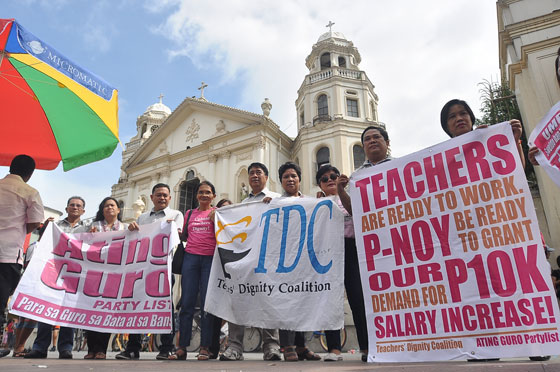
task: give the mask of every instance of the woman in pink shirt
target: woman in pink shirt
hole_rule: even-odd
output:
[[[182,287],[181,306],[179,317],[180,328],[179,349],[169,358],[176,360],[185,360],[187,355],[186,348],[190,345],[192,330],[192,323],[198,296],[200,293],[201,325],[201,344],[197,360],[207,360],[213,357],[208,350],[212,341],[212,329],[213,315],[203,312],[213,256],[216,246],[213,213],[215,208],[210,205],[216,196],[215,188],[213,184],[207,181],[203,181],[199,184],[196,195],[200,207],[186,212],[182,239],[186,239],[186,245],[182,268],[182,274],[181,283]]]

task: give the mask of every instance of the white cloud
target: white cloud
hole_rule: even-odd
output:
[[[479,107],[478,81],[497,75],[497,23],[494,3],[487,0],[473,0],[418,2],[414,1],[386,2],[361,0],[343,4],[338,1],[307,2],[288,0],[280,2],[266,1],[242,1],[200,2],[191,0],[150,2],[150,11],[171,12],[156,31],[174,42],[176,47],[168,53],[173,58],[187,56],[199,68],[219,71],[222,77],[222,84],[238,79],[244,83],[240,107],[260,113],[260,104],[264,97],[269,97],[273,105],[271,116],[285,130],[296,118],[294,102],[297,96],[297,90],[308,71],[303,62],[321,33],[326,31],[325,25],[330,19],[336,23],[332,30],[342,32],[357,47],[362,57],[361,69],[366,71],[380,98],[379,109],[380,120],[386,123],[392,140],[393,154],[403,155],[446,139],[439,125],[439,112],[444,103],[451,98],[462,98],[468,101],[476,112]],[[288,134],[294,137],[296,125],[291,125]]]

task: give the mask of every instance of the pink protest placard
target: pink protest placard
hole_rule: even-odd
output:
[[[175,223],[156,222],[152,224],[141,226],[139,231],[121,231],[94,233],[68,234],[61,231],[56,224],[50,224],[35,251],[34,255],[15,292],[10,303],[10,312],[45,323],[105,332],[148,333],[166,333],[172,330],[172,302],[170,286],[170,248],[176,244],[178,239],[171,231],[176,231]]]
[[[560,315],[540,235],[532,199],[509,125],[501,124],[469,133],[410,155],[374,166],[355,173],[351,179],[350,190],[369,335],[369,362],[419,361],[552,355],[557,353],[560,342],[558,327]]]

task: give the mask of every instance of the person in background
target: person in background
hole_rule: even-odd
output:
[[[169,206],[171,199],[170,188],[167,184],[159,183],[152,187],[152,192],[150,198],[154,206],[151,211],[146,212],[138,217],[137,222],[133,222],[128,226],[128,230],[133,231],[139,230],[140,225],[150,224],[156,221],[163,220],[170,222],[174,221],[179,228],[178,232],[179,234],[184,222],[183,216],[181,212],[170,208]],[[142,340],[142,334],[129,334],[128,340],[125,350],[117,354],[114,358],[122,360],[130,360],[139,359]],[[167,360],[173,351],[174,347],[173,341],[174,335],[174,331],[169,334],[162,334],[161,339],[162,343],[157,354],[156,359],[161,360]]]
[[[23,246],[26,235],[36,229],[44,219],[44,211],[39,192],[27,184],[35,169],[35,161],[29,155],[18,155],[12,160],[9,171],[10,173],[0,180],[0,284],[0,330],[5,322],[5,311],[9,298],[15,289],[21,276],[23,261]],[[1,349],[0,358],[10,354],[10,349]]]
[[[100,204],[94,221],[90,227],[89,232],[101,232],[118,231],[127,230],[128,224],[121,222],[121,212],[117,200],[112,197],[106,197]],[[108,344],[111,334],[94,331],[87,331],[87,340],[88,352],[84,357],[84,359],[92,359],[101,360],[106,359],[106,356]]]
[[[208,181],[202,181],[195,192],[199,204],[198,208],[187,211],[185,215],[185,225],[183,229],[183,237],[188,236],[183,260],[181,284],[182,288],[179,328],[180,326],[179,346],[175,353],[170,356],[170,360],[185,360],[187,356],[186,348],[190,345],[192,333],[192,324],[197,300],[200,294],[201,328],[201,345],[197,359],[203,361],[215,358],[209,351],[212,341],[212,332],[213,316],[203,310],[208,284],[213,256],[216,246],[214,220],[209,215],[216,209],[210,205],[216,196],[215,186]]]
[[[248,165],[249,183],[251,190],[246,198],[242,200],[242,203],[261,201],[266,197],[271,198],[278,197],[281,195],[271,191],[266,187],[268,179],[268,169],[263,163],[255,162]],[[243,360],[243,343],[245,326],[228,322],[228,347],[220,357],[221,361],[230,361]],[[262,329],[263,339],[262,349],[263,351],[263,359],[269,361],[281,360],[280,353],[280,348],[278,340],[278,332],[274,329]]]

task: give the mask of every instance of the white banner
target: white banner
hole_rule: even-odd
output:
[[[172,328],[171,318],[172,304],[170,290],[170,262],[172,253],[169,248],[178,244],[177,228],[174,222],[170,223],[164,221],[141,226],[139,231],[122,231],[74,234],[66,234],[55,224],[51,223],[45,232],[11,300],[9,312],[45,323],[104,332],[143,333],[169,333]]]
[[[217,209],[216,227],[217,247],[213,260],[205,306],[205,310],[231,322],[241,325],[291,330],[308,331],[327,329],[339,329],[343,327],[344,255],[343,214],[331,198],[275,198],[268,204],[256,202]]]
[[[558,353],[560,343],[558,329],[560,315],[550,275],[550,266],[546,260],[532,199],[509,124],[498,124],[485,129],[480,129],[410,155],[371,167],[353,175],[350,185],[354,221],[369,333],[369,362],[419,361],[552,355]]]
[[[537,125],[529,137],[529,143],[537,147],[540,151],[535,158],[537,161],[545,170],[554,182],[560,187],[560,102],[557,102]]]

